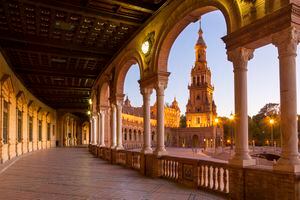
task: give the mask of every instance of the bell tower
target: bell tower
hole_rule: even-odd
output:
[[[191,83],[188,87],[189,91],[189,98],[188,102],[186,106],[186,121],[187,127],[207,127],[212,126],[215,118],[217,116],[216,111],[216,107],[215,103],[213,99],[213,94],[214,88],[211,83],[211,72],[207,65],[206,54],[206,50],[207,46],[203,38],[203,32],[201,26],[201,20],[200,23],[200,27],[198,33],[198,39],[195,45],[195,63],[191,70]]]

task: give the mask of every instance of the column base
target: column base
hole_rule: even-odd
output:
[[[152,148],[148,147],[144,148],[141,150],[141,153],[146,154],[152,154],[153,152]]]
[[[243,159],[233,158],[229,160],[228,163],[230,165],[242,167],[251,166],[256,165],[256,160],[251,158],[252,159]]]
[[[284,159],[282,156],[273,167],[273,170],[279,171],[292,172],[297,173],[295,172],[300,172],[300,160],[296,157],[293,158],[295,159]]]
[[[119,150],[124,150],[124,147],[122,146],[118,146],[114,149]]]
[[[113,145],[109,148],[112,149],[116,149],[116,145]]]
[[[164,147],[159,147],[161,148],[157,148],[153,153],[155,155],[159,157],[161,156],[168,155],[168,153]]]
[[[98,146],[100,147],[106,147],[105,144],[101,144],[101,145]]]

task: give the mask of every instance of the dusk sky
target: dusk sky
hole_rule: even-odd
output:
[[[207,45],[207,61],[212,73],[212,84],[215,86],[214,97],[217,107],[218,116],[229,116],[231,112],[234,113],[234,96],[233,73],[232,63],[227,61],[227,57],[224,43],[221,39],[227,32],[224,17],[220,11],[215,11],[202,16],[202,27],[204,34],[204,38]],[[248,111],[250,116],[257,114],[260,109],[267,103],[279,103],[279,72],[278,55],[277,50],[274,45],[269,45],[255,50],[253,59],[248,62]],[[186,27],[176,40],[172,47],[168,62],[168,70],[170,73],[168,87],[165,92],[165,102],[171,103],[175,96],[179,104],[181,110],[181,114],[185,114],[185,107],[189,97],[189,93],[187,87],[190,80],[190,72],[195,60],[194,46],[198,37],[199,23],[192,23]],[[135,65],[130,68],[126,76],[125,83],[124,92],[130,98],[132,106],[142,106],[142,98],[137,81],[140,77],[138,66]],[[300,62],[300,56],[297,57],[297,91],[298,113],[300,113],[300,83],[300,72],[299,68]],[[152,92],[151,99],[151,106],[155,101],[155,91]],[[298,48],[298,56],[300,52]]]

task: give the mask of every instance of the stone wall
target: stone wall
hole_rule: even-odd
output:
[[[31,151],[50,148],[56,146],[56,111],[46,105],[29,92],[9,67],[1,53],[0,56],[0,122],[0,163]],[[8,123],[4,123],[4,119],[9,121]],[[19,112],[19,121],[17,116]],[[4,110],[4,103],[6,108]]]

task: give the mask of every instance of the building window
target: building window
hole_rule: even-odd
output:
[[[6,101],[4,101],[3,117],[3,144],[7,144],[8,140],[8,130],[9,126],[8,128],[9,120],[9,103]]]
[[[17,109],[17,141],[20,143],[22,140],[22,113],[21,111]]]
[[[38,120],[38,141],[42,141],[42,121],[40,120]]]
[[[28,127],[29,125],[29,141],[32,142],[33,138],[33,117],[31,116],[29,116]]]
[[[47,123],[47,141],[50,141],[50,127],[51,127],[50,123]]]
[[[126,142],[127,140],[127,130],[125,128],[124,139]]]
[[[200,124],[200,117],[198,117],[197,120],[197,124]]]

